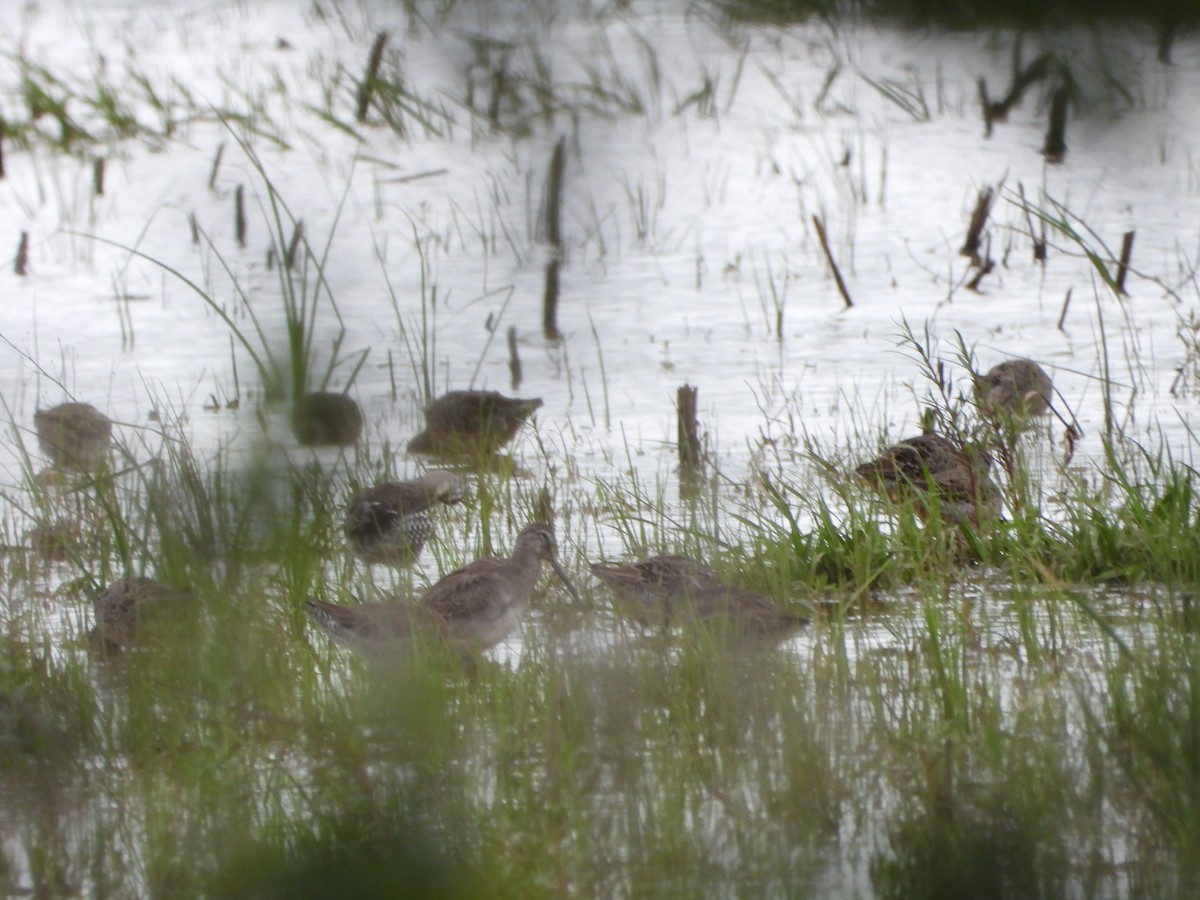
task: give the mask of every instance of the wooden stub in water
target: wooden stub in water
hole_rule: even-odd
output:
[[[235,194],[235,235],[238,246],[244,248],[246,245],[246,225],[244,191],[243,185],[239,184],[236,189]]]
[[[1117,295],[1128,296],[1125,287],[1125,280],[1129,267],[1135,235],[1135,231],[1131,231],[1124,234],[1115,281],[1115,287]]]
[[[979,193],[976,204],[971,216],[967,233],[964,243],[960,250],[960,255],[969,257],[973,265],[982,267],[983,263],[979,253],[982,242],[981,237],[989,215],[993,197],[993,190],[990,186],[982,189]]]
[[[28,273],[28,251],[29,237],[27,231],[21,231],[20,235],[18,248],[14,262],[14,273],[18,276],[25,277]]]
[[[546,339],[558,341],[562,336],[557,326],[557,311],[560,287],[559,273],[563,252],[563,243],[561,231],[561,211],[565,165],[565,137],[560,137],[553,150],[546,185],[544,215],[544,238],[553,250],[545,271],[543,306],[543,332]]]
[[[1067,88],[1063,87],[1056,90],[1052,95],[1048,129],[1043,149],[1043,154],[1048,162],[1053,163],[1062,162],[1067,151],[1067,146],[1065,142],[1065,132],[1067,121],[1067,108],[1069,97],[1069,92]]]
[[[556,143],[551,158],[546,188],[545,223],[545,239],[558,256],[562,249],[561,222],[561,210],[565,164],[565,137],[560,137]]]
[[[522,378],[522,367],[518,350],[517,332],[515,326],[509,326],[507,333],[507,341],[509,353],[509,363],[511,387],[514,391],[519,388]]]
[[[561,339],[561,333],[557,326],[557,311],[559,296],[559,260],[556,254],[547,264],[545,273],[543,307],[543,332],[546,339],[554,341]]]
[[[698,434],[697,407],[698,388],[690,385],[682,385],[677,392],[678,449],[681,468],[684,473],[693,473],[700,467],[700,446]]]

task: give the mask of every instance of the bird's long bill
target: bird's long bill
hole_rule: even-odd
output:
[[[560,563],[552,557],[549,561],[556,574],[561,580],[576,603],[582,604],[582,600],[578,592]]]

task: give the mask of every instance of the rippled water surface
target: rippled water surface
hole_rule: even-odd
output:
[[[931,390],[906,329],[945,365],[955,395],[968,389],[959,340],[982,370],[1011,355],[1035,358],[1053,374],[1061,416],[1027,439],[1048,480],[1060,475],[1064,422],[1075,419],[1083,433],[1071,465],[1086,474],[1099,458],[1108,425],[1190,464],[1198,382],[1195,260],[1200,250],[1200,39],[1180,39],[1171,66],[1157,64],[1151,35],[1065,33],[1026,38],[1024,61],[1051,47],[1070,57],[1079,88],[1060,165],[1043,158],[1047,99],[1038,87],[986,136],[977,96],[980,77],[995,97],[1009,84],[1014,42],[1009,35],[945,34],[868,25],[727,26],[692,4],[646,4],[624,12],[572,9],[535,17],[523,6],[465,4],[436,28],[418,27],[393,3],[339,5],[334,13],[294,2],[147,4],[50,2],[25,3],[0,40],[0,117],[25,119],[25,82],[42,70],[66,77],[73,123],[101,140],[81,155],[53,148],[57,125],[44,118],[48,141],[6,146],[0,193],[0,251],[9,261],[28,234],[28,273],[0,270],[0,396],[15,427],[1,441],[3,494],[19,522],[25,452],[42,465],[32,432],[33,411],[72,398],[92,403],[117,421],[121,442],[141,459],[153,454],[161,428],[180,429],[203,454],[227,443],[240,453],[275,441],[276,453],[338,469],[341,452],[296,448],[281,405],[267,406],[249,351],[230,336],[239,329],[255,352],[286,355],[279,253],[300,219],[312,253],[295,278],[318,303],[312,321],[317,372],[358,400],[368,417],[367,449],[400,448],[417,429],[424,389],[483,388],[545,399],[536,422],[512,447],[532,482],[553,482],[576,527],[563,543],[571,563],[628,550],[603,518],[585,524],[594,483],[631,474],[674,498],[676,389],[696,386],[704,445],[719,478],[718,519],[736,533],[745,486],[764,473],[821,492],[884,442],[914,431]],[[545,181],[557,140],[566,142],[559,338],[543,335]],[[372,39],[386,29],[385,72],[404,83],[403,128],[354,121],[355,92]],[[1023,627],[995,585],[954,601],[993,603],[980,639],[986,650],[1007,653]],[[977,271],[960,251],[978,194],[987,187],[996,192],[982,247],[995,267],[971,290]],[[849,641],[866,660],[919,643],[910,622],[883,621]],[[89,101],[110,84],[138,133],[122,137]],[[1137,233],[1124,297],[1106,284],[1124,233]],[[822,220],[853,305],[841,298],[813,221]],[[1015,650],[998,704],[1009,713],[1023,688]],[[806,666],[822,649],[805,636],[782,651]],[[490,121],[488,107],[501,58],[511,77]],[[233,207],[239,189],[246,199],[246,245],[237,243]],[[513,384],[507,331],[515,328],[523,378]],[[809,445],[834,464],[822,477],[807,467]],[[1032,230],[1049,241],[1046,261],[1034,260]],[[103,194],[94,193],[95,158],[104,158]],[[407,474],[419,464],[400,455],[393,468]],[[860,857],[848,882],[864,884]]]

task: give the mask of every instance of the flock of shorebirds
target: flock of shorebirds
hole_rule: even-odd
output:
[[[468,655],[497,645],[517,628],[546,561],[578,602],[579,594],[558,561],[552,524],[534,521],[518,534],[509,557],[480,558],[446,575],[431,586],[414,606],[397,601],[341,605],[310,596],[304,603],[309,616],[335,638],[366,646],[431,634],[459,654]],[[722,579],[704,562],[684,556],[664,555],[618,565],[592,563],[591,572],[612,591],[618,612],[642,627],[660,629],[692,623],[751,639],[780,638],[809,621],[805,615]],[[893,500],[909,503],[922,518],[937,513],[945,523],[974,526],[1000,514],[1001,493],[988,475],[991,457],[983,447],[928,431],[895,444],[854,470],[858,477]],[[348,546],[366,563],[400,568],[413,565],[434,533],[436,508],[463,500],[464,480],[450,469],[432,469],[417,479],[380,483],[350,498],[343,525]],[[459,464],[488,457],[509,442],[543,401],[505,397],[493,391],[448,392],[425,408],[426,427],[407,444],[408,451]],[[91,472],[109,457],[113,422],[89,404],[70,402],[34,414],[39,445],[55,468]],[[158,614],[179,594],[151,578],[121,578],[95,597],[93,642],[109,650],[118,650],[135,642],[139,622]],[[1052,381],[1042,367],[1030,360],[1013,359],[1000,364],[975,380],[976,404],[985,417],[1027,422],[1051,408]],[[293,419],[303,443],[343,443],[361,430],[361,415],[340,400],[315,400]]]

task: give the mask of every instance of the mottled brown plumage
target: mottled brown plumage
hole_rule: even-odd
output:
[[[414,608],[391,603],[344,607],[314,599],[306,601],[307,611],[335,636],[368,639],[406,639],[419,629],[432,629],[447,641],[450,647],[461,652],[474,652],[495,646],[517,627],[540,574],[542,561],[549,562],[574,598],[578,600],[578,593],[555,557],[556,546],[551,525],[534,522],[518,535],[511,558],[482,558],[448,574],[430,588]]]
[[[463,498],[464,488],[462,480],[451,472],[438,470],[408,481],[383,483],[364,490],[353,497],[348,506],[344,526],[348,542],[358,556],[368,563],[402,567],[412,565],[435,530],[432,512],[436,504],[455,504]]]
[[[460,390],[446,393],[424,409],[426,428],[410,440],[407,446],[409,452],[449,458],[468,458],[490,455],[510,441],[522,425],[542,404],[541,398],[525,399],[509,398],[493,391]]]
[[[696,622],[744,637],[779,637],[807,623],[806,616],[784,609],[768,598],[743,588],[726,584],[704,563],[687,557],[667,555],[652,557],[643,561],[620,565],[591,564],[592,572],[612,590],[620,611],[643,626],[665,626],[678,623]]]
[[[429,589],[421,600],[421,605],[434,612],[446,622],[452,644],[464,648],[484,649],[495,645],[516,628],[540,575],[542,562],[548,562],[577,603],[580,597],[556,557],[556,544],[551,524],[538,522],[527,526],[517,537],[511,557],[479,559],[447,575]]]
[[[370,603],[353,606],[345,606],[311,597],[305,601],[305,607],[310,616],[334,638],[354,642],[390,642],[407,639],[419,633],[441,636],[446,635],[445,622],[424,608],[408,606],[400,602]]]
[[[113,422],[88,403],[68,402],[48,409],[35,411],[34,419],[40,447],[56,468],[83,471],[93,470],[108,458]]]
[[[89,634],[94,646],[104,652],[118,652],[139,643],[144,636],[146,628],[156,620],[163,621],[179,615],[184,594],[149,577],[129,577],[115,581],[98,594],[93,601],[95,625]]]
[[[932,508],[931,497],[935,498],[943,520],[949,523],[978,525],[981,519],[997,517],[1000,511],[1000,493],[988,475],[991,460],[986,451],[971,445],[962,446],[940,434],[926,433],[902,441],[888,448],[878,457],[855,468],[856,474],[897,502],[911,501],[923,519],[929,516]]]
[[[977,401],[981,410],[988,416],[1009,416],[1019,420],[1026,420],[1045,413],[1050,407],[1053,388],[1051,378],[1041,366],[1029,359],[1011,359],[996,365],[985,374],[977,377],[975,383]]]

